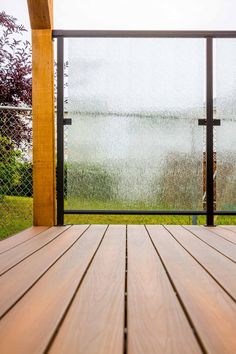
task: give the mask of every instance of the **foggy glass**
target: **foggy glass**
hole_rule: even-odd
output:
[[[216,118],[221,120],[221,127],[215,127],[215,132],[216,168],[216,206],[217,210],[236,210],[236,39],[217,39],[215,42],[215,79],[216,101]]]
[[[68,127],[66,141],[66,209],[139,209],[180,210],[203,210],[203,154],[205,142],[205,127],[198,126],[198,118],[205,118],[205,39],[182,39],[74,38],[68,40],[68,87],[66,91],[68,98],[66,108],[73,124]]]

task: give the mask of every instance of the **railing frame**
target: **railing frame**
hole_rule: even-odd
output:
[[[57,225],[64,225],[64,214],[85,214],[140,215],[206,215],[206,226],[214,226],[214,215],[236,215],[236,211],[214,211],[214,186],[213,136],[213,128],[214,124],[213,113],[213,38],[236,38],[236,31],[150,31],[96,30],[52,30],[52,36],[57,39]],[[202,38],[206,39],[206,166],[206,211],[166,210],[64,210],[64,126],[63,122],[64,118],[64,38]]]

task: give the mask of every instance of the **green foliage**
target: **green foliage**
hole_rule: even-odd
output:
[[[117,178],[115,174],[108,170],[102,165],[97,164],[79,163],[71,163],[66,165],[66,176],[65,181],[67,186],[66,197],[68,192],[72,198],[78,197],[84,199],[88,199],[92,198],[99,201],[107,201],[111,200],[115,198],[115,192],[117,184]]]
[[[9,195],[16,196],[28,197],[32,197],[33,193],[32,169],[32,164],[33,163],[29,162],[22,161],[18,163],[18,172],[20,177],[16,186],[11,186]]]
[[[26,196],[32,196],[32,164],[23,160],[21,151],[16,149],[11,139],[5,136],[0,135],[0,197],[2,200],[5,195]]]
[[[0,135],[0,195],[1,199],[5,194],[7,194],[9,190],[15,187],[19,183],[20,179],[20,175],[18,169],[19,162],[18,159],[20,156],[20,151],[14,149],[14,145],[8,137]]]
[[[203,205],[202,204],[203,189],[202,184],[202,159],[195,155],[186,153],[173,153],[167,154],[164,164],[161,165],[160,170],[160,175],[155,178],[152,188],[154,197],[157,203],[159,202],[163,209],[170,210],[201,210]]]

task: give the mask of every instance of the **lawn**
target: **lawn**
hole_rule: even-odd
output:
[[[0,202],[0,240],[5,238],[27,228],[32,225],[32,198],[24,197],[20,197],[6,196]]]
[[[32,198],[7,196],[3,201],[0,201],[0,239],[3,239],[7,237],[31,226],[32,224]],[[137,224],[192,224],[192,216],[153,216],[131,215],[65,215],[65,223],[68,224]],[[217,216],[214,221],[218,224],[236,224],[236,216]],[[205,216],[200,216],[196,219],[198,224],[205,224]],[[98,208],[99,210],[99,203],[96,203]]]

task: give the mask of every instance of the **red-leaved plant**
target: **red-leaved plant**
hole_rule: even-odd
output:
[[[17,24],[17,19],[9,15],[4,12],[0,12],[0,106],[11,106],[20,107],[31,106],[32,100],[32,78],[31,74],[32,70],[31,59],[31,47],[29,42],[22,39],[22,34],[27,30],[21,25]],[[4,118],[0,111],[0,134],[6,136],[17,146],[19,146],[25,142],[30,142],[31,138],[31,129],[27,121],[24,117],[24,113],[15,111],[11,111],[9,119],[2,121]]]

